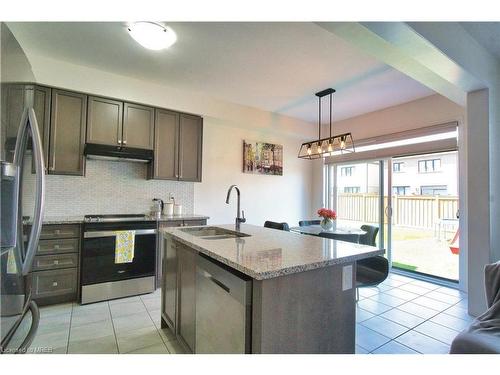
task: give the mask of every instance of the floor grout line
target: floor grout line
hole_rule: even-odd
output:
[[[70,319],[68,331],[68,335],[66,347],[66,353],[67,355],[69,350],[69,346],[71,334],[72,319],[73,315],[74,304],[73,302],[71,306]]]
[[[155,323],[155,322],[152,317],[149,310],[144,302],[145,301],[141,298],[140,297],[141,301],[146,309],[146,311],[154,326],[158,335],[160,336],[160,339],[165,347],[169,355],[170,353],[171,355],[170,351],[167,346],[165,341],[162,336],[159,330],[162,327],[158,328]],[[160,320],[161,318],[161,312],[160,313]],[[161,311],[161,307],[160,310]],[[159,323],[161,324],[161,322]]]
[[[114,326],[114,322],[113,317],[111,310],[111,307],[108,300],[107,304],[108,308],[108,311],[110,315],[111,324],[113,329],[114,339],[115,337],[115,342],[118,354],[121,354],[119,345],[118,344],[117,336],[116,331]]]

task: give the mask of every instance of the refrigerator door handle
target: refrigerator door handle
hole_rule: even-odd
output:
[[[35,113],[33,108],[25,108],[23,113],[15,149],[14,162],[18,167],[22,165],[28,141],[28,137],[31,133],[33,149],[32,155],[35,161],[36,181],[35,207],[33,221],[24,259],[22,266],[22,274],[26,275],[30,272],[39,241],[43,217],[45,189],[45,170],[41,138]],[[22,210],[18,210],[19,217],[18,222],[22,227]],[[20,182],[18,195],[21,197],[22,187]],[[22,181],[21,175],[23,168],[20,168],[20,172],[18,178]],[[22,233],[21,226],[18,233]],[[19,202],[23,201],[19,198]]]
[[[37,304],[32,300],[29,305],[29,310],[31,310],[32,318],[32,324],[28,333],[26,337],[18,349],[17,348],[16,354],[22,354],[26,353],[33,341],[38,330],[40,318],[40,313]]]

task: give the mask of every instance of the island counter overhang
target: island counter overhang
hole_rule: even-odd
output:
[[[161,232],[166,244],[169,241],[183,245],[251,278],[252,282],[252,294],[251,353],[354,353],[355,343],[355,267],[358,260],[384,254],[384,250],[368,246],[333,240],[244,224],[239,231],[250,236],[218,240],[207,240],[185,232],[185,228],[163,228]],[[234,225],[218,225],[215,227],[234,231]],[[162,310],[162,324],[169,322],[164,319]],[[173,328],[172,324],[165,324]]]

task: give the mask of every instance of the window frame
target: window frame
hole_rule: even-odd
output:
[[[431,158],[433,159],[428,159],[418,160],[418,164],[417,165],[418,169],[418,173],[433,173],[440,172],[441,170],[442,163],[441,162],[441,158]],[[427,167],[430,162],[432,166],[432,169],[430,170],[429,171]],[[439,165],[436,169],[436,162],[439,162]],[[424,170],[422,170],[421,165],[424,165]]]

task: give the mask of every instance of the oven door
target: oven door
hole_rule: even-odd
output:
[[[92,230],[85,229],[81,259],[81,285],[89,285],[124,280],[155,275],[156,239],[156,228],[129,228],[121,226],[122,227],[110,230],[110,228],[92,228]],[[135,237],[134,256],[132,262],[128,263],[115,263],[116,233],[114,233],[119,230],[135,230]]]

